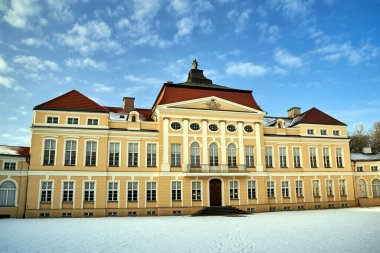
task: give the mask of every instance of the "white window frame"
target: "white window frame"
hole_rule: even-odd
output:
[[[240,199],[239,182],[239,180],[229,180],[229,194],[230,200],[236,200]]]
[[[275,166],[274,151],[274,150],[273,146],[265,146],[264,149],[264,156],[265,164],[266,168],[274,168]],[[267,159],[267,149],[270,149],[271,151],[271,160],[272,166],[268,166]]]
[[[170,166],[173,167],[181,167],[182,161],[182,147],[181,143],[171,143],[170,146]],[[173,153],[174,155],[174,164],[173,161]],[[178,160],[179,157],[179,164],[177,164]],[[173,146],[174,148],[174,153],[173,150]],[[178,151],[177,149],[178,147]]]
[[[333,129],[333,136],[340,136],[341,135],[341,131],[338,129]],[[336,130],[338,134],[335,134]]]
[[[100,125],[100,118],[98,117],[86,117],[86,125],[92,127],[94,127],[95,125],[95,127]],[[97,124],[89,124],[89,120],[97,120]]]
[[[131,181],[127,181],[126,186],[127,190],[126,195],[127,193],[127,197],[126,201],[129,202],[139,202],[139,181],[135,180],[129,180]],[[129,200],[129,194],[131,191],[131,199],[133,200]],[[135,189],[135,185],[133,184],[137,184],[137,186]],[[130,189],[130,185],[131,183],[132,187]]]
[[[335,159],[336,157],[335,161],[338,169],[339,168],[343,168],[345,167],[344,161],[343,148],[341,147],[336,147],[335,150]],[[339,167],[338,160],[338,154],[337,150],[340,150],[340,154],[341,162],[342,166],[340,167]]]
[[[326,193],[327,197],[333,197],[335,195],[334,188],[334,180],[330,179],[326,179],[325,181]]]
[[[121,165],[121,142],[119,141],[109,141],[108,144],[108,151],[107,162],[107,166],[112,167],[120,167]],[[118,144],[118,163],[117,165],[112,165],[110,164],[111,154],[111,144]],[[115,156],[115,155],[117,152],[114,152],[114,156],[113,163],[116,161]]]
[[[84,143],[85,144],[84,155],[83,166],[88,167],[97,167],[98,165],[98,157],[99,151],[98,153],[99,147],[99,141],[94,139],[86,139]],[[95,165],[86,165],[86,158],[87,148],[88,142],[96,142],[96,150]]]
[[[127,142],[127,167],[133,168],[138,167],[140,167],[140,153],[141,155],[140,149],[141,143],[136,141],[129,141],[131,142]],[[130,160],[129,156],[130,150],[130,144],[137,144],[137,152],[135,152],[131,153],[137,155],[137,164],[135,165],[132,160],[132,165],[130,165]],[[136,156],[132,155],[133,158]]]
[[[208,145],[208,149],[209,163],[210,167],[215,167],[219,166],[220,162],[220,157],[219,146],[216,142],[212,142]],[[216,154],[215,156],[215,152],[214,151],[212,157],[211,155],[211,145],[215,145],[216,147]],[[210,158],[213,157],[213,159]],[[216,160],[215,158],[216,157]]]
[[[246,145],[245,148],[245,159],[246,167],[249,168],[254,168],[255,166],[254,147],[254,145]]]
[[[290,181],[288,180],[281,180],[281,192],[282,198],[289,198],[291,197],[290,186]],[[287,183],[286,184],[286,185],[283,184]]]
[[[0,185],[8,181],[12,182],[15,186],[14,191],[14,205],[8,205],[0,206],[0,208],[5,207],[18,207],[18,185],[16,181],[10,178],[6,178],[0,181]],[[8,201],[7,202],[9,195],[9,188],[4,188],[4,190],[7,189],[6,191],[7,191],[5,196],[7,197],[5,202],[7,203]]]
[[[159,146],[157,142],[146,142],[146,157],[145,161],[146,163],[146,167],[153,168],[159,167],[158,166],[158,152],[159,148],[158,148]],[[154,162],[155,165],[153,166],[154,165],[149,165],[148,162],[148,145],[155,145],[155,154],[156,156]],[[151,159],[152,161],[154,160],[152,159]]]
[[[182,201],[183,199],[183,189],[182,191],[183,186],[183,182],[180,180],[172,180],[170,183],[171,189],[171,201]]]
[[[288,148],[284,146],[279,146],[278,149],[279,164],[280,168],[288,168]],[[285,152],[283,155],[281,151],[281,150],[285,150]],[[284,161],[285,163],[285,164],[283,163]]]
[[[307,128],[306,131],[307,135],[315,135],[315,128]],[[310,131],[313,133],[309,133],[309,129]]]
[[[80,118],[78,117],[71,116],[67,116],[66,120],[66,124],[68,125],[79,125],[80,123]],[[77,119],[78,123],[77,121],[77,124],[70,123],[72,124],[69,123],[69,119]]]
[[[347,190],[346,179],[339,179],[339,190],[340,196],[347,196]],[[344,189],[342,191],[342,185]],[[342,194],[343,193],[345,194]]]
[[[60,116],[45,115],[45,123],[49,125],[51,124],[55,125],[59,124],[60,120]],[[50,118],[57,118],[58,119],[57,123],[48,123],[48,119]]]
[[[326,129],[320,129],[320,135],[323,136],[327,136],[328,134],[328,130]],[[325,131],[325,134],[322,134],[322,131]]]
[[[299,146],[293,146],[292,149],[293,167],[296,168],[302,168],[302,148]],[[298,157],[299,162],[299,166],[296,166],[295,159],[296,158],[294,150],[297,149],[298,149],[299,152]]]
[[[318,153],[318,147],[314,146],[309,146],[308,149],[309,160],[309,164],[311,169],[315,168],[319,168]],[[311,157],[311,149],[314,148],[315,150],[315,160],[316,166],[314,167],[312,166]]]
[[[40,180],[40,184],[39,199],[39,204],[40,202],[45,203],[53,203],[54,191],[54,181],[52,180]],[[42,195],[43,189],[42,189],[44,181],[45,182],[51,182],[51,187],[52,188],[43,190],[46,192],[50,191],[51,192],[50,195],[50,201],[44,200],[43,202],[42,197]],[[47,197],[47,194],[46,195]]]
[[[300,198],[304,197],[304,183],[302,179],[296,179],[295,182],[295,188],[296,196]]]
[[[4,158],[3,163],[2,169],[8,171],[13,171],[18,170],[18,161],[14,160],[9,160],[5,159]],[[15,168],[13,169],[5,168],[6,163],[13,164],[15,164]]]
[[[75,139],[69,138],[64,140],[63,157],[62,162],[63,164],[61,165],[66,166],[77,166],[78,156],[78,146],[79,142],[78,139]],[[75,155],[75,161],[74,165],[67,165],[65,164],[66,160],[66,142],[68,141],[74,141],[76,142]],[[71,156],[70,157],[71,159]]]
[[[42,138],[42,145],[43,149],[42,150],[41,165],[46,166],[55,166],[57,161],[57,152],[58,138],[54,137],[46,137]],[[48,164],[44,164],[45,150],[46,140],[53,140],[55,141],[54,154],[54,163],[52,165]]]
[[[202,181],[200,180],[195,180],[191,181],[191,187],[192,187],[191,189],[192,201],[201,201],[202,199]],[[198,190],[199,192],[199,199],[198,196]],[[194,189],[194,183],[196,187]],[[198,186],[199,183],[199,188]],[[195,196],[194,194],[195,191]]]
[[[237,167],[237,145],[233,142],[229,143],[228,142],[227,149],[227,165],[229,168],[233,168]]]
[[[83,199],[82,201],[86,203],[90,203],[94,202],[95,204],[96,200],[96,181],[94,180],[84,180],[83,183]],[[92,202],[91,200],[86,200],[86,195],[86,191],[90,192],[93,191],[93,198]],[[86,183],[90,183],[89,184],[93,183],[94,185],[94,189],[88,189],[87,191],[86,187]],[[108,195],[108,192],[107,193]]]
[[[249,179],[248,181],[247,179],[247,191],[248,199],[256,199],[257,197],[257,180],[253,179]],[[254,195],[253,193],[254,191]],[[255,187],[252,187],[253,186]]]
[[[199,142],[198,141],[194,141],[189,145],[190,151],[190,166],[194,168],[195,167],[201,167],[201,146]],[[193,147],[191,146],[195,143],[198,144],[198,147]],[[197,148],[197,154],[194,154],[193,156],[193,150],[196,150]],[[195,157],[195,163],[193,163],[193,157]],[[197,165],[197,161],[199,160],[199,165],[198,163]],[[198,160],[197,156],[198,157],[200,158]]]
[[[145,186],[146,186],[145,189],[146,189],[145,192],[145,201],[148,202],[157,202],[158,200],[158,182],[153,180],[148,180],[150,181],[146,181]],[[154,192],[152,191],[154,190],[155,192],[155,199],[153,200],[152,198],[148,200],[148,191]],[[148,183],[154,183],[155,187],[154,189],[148,189]],[[152,192],[151,195],[152,197]]]
[[[74,202],[75,198],[75,181],[71,180],[62,180],[61,187],[61,202],[64,203],[70,203]],[[64,199],[64,192],[67,191],[67,196],[69,196],[69,193],[71,190],[72,194],[72,200],[66,200],[69,198]],[[68,183],[68,189],[64,189],[65,183]],[[70,188],[70,184],[72,184],[72,188]]]
[[[318,179],[313,179],[312,182],[311,187],[312,185],[312,193],[313,197],[321,197],[321,187],[320,180]],[[314,182],[317,182],[316,189],[318,190],[317,192],[315,191],[314,190]]]
[[[120,200],[120,181],[116,180],[108,180],[107,183],[107,194],[106,196],[107,202],[119,202]],[[110,183],[117,183],[117,187],[116,192],[117,190],[117,199],[115,200],[113,196],[115,194],[112,194],[112,200],[109,199],[109,194],[110,190],[111,190],[109,186],[110,186]],[[113,187],[112,191],[114,192],[115,190]]]
[[[267,180],[267,197],[270,198],[276,198],[276,185],[274,180]],[[272,193],[273,191],[273,195]],[[272,194],[269,194],[270,193]]]
[[[331,168],[332,163],[331,158],[331,151],[330,147],[322,147],[322,156],[324,168]],[[325,150],[327,150],[327,154],[325,154]],[[326,164],[326,159],[328,162],[328,164]]]

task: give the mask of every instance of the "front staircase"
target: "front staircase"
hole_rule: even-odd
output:
[[[206,207],[195,213],[191,216],[238,216],[247,214],[247,212],[232,206],[215,206],[211,207]]]

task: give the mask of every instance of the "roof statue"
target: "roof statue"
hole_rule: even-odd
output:
[[[192,63],[192,69],[197,69],[198,67],[198,63],[196,59],[194,59]]]

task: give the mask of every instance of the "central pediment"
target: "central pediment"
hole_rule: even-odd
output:
[[[202,110],[225,111],[248,112],[259,112],[258,110],[230,101],[215,96],[211,96],[209,97],[179,102],[175,103],[167,104],[164,106],[167,108],[190,109],[195,110]]]

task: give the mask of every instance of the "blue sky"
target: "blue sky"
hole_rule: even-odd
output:
[[[306,1],[294,0],[245,1],[231,0],[159,0],[95,1],[73,0],[0,0],[0,89],[1,95],[0,144],[19,145],[30,145],[29,129],[31,125],[34,106],[76,88],[102,105],[121,106],[123,96],[135,96],[137,107],[150,108],[163,82],[169,81],[178,82],[184,81],[194,58],[198,60],[199,66],[214,83],[242,89],[251,89],[259,105],[271,116],[285,116],[291,106],[300,106],[304,111],[314,106],[347,123],[351,131],[355,124],[362,123],[368,130],[374,121],[380,121],[380,0],[374,0],[310,0]]]

